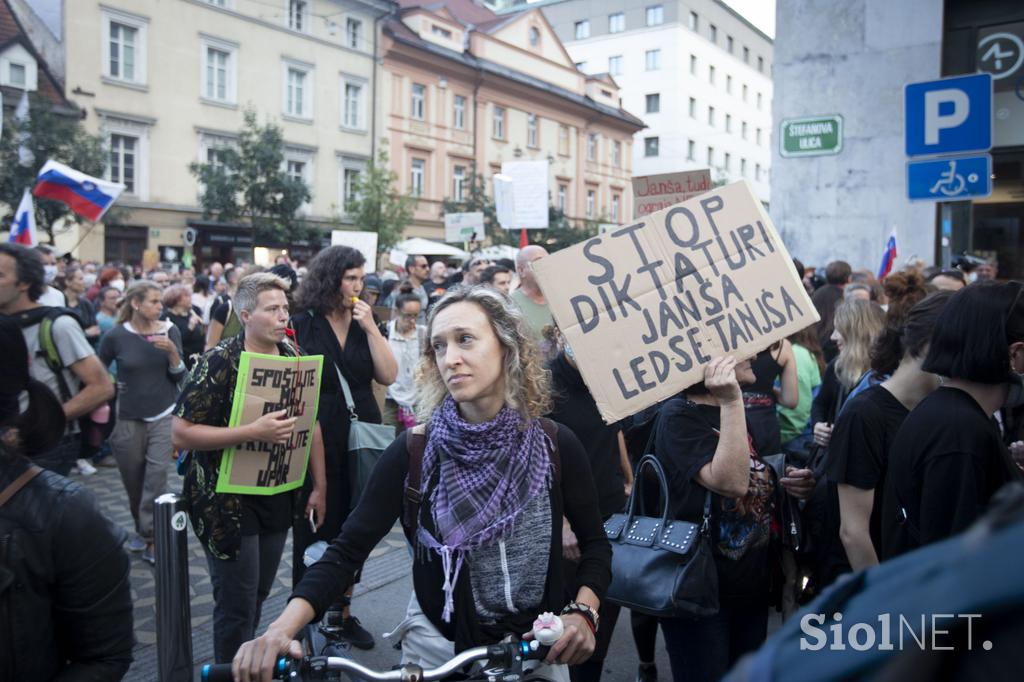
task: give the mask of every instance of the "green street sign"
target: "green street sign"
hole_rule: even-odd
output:
[[[842,148],[842,118],[839,114],[793,119],[785,119],[781,122],[780,155],[787,158],[792,157],[830,155],[838,154]]]

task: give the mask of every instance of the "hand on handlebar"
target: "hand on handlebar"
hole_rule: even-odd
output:
[[[280,656],[286,653],[296,659],[302,659],[302,649],[300,643],[285,634],[273,629],[269,629],[263,635],[241,645],[232,662],[232,672],[235,682],[271,682],[275,667]]]
[[[562,635],[556,643],[552,645],[545,662],[549,664],[557,664],[578,665],[588,660],[595,650],[596,638],[582,615],[572,613],[561,616],[564,628]],[[524,634],[523,641],[531,641],[534,637],[532,631]]]

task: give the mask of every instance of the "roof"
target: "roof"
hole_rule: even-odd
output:
[[[459,63],[473,69],[493,74],[563,98],[576,104],[640,129],[646,127],[642,120],[622,109],[599,103],[585,94],[577,93],[555,85],[524,73],[475,56],[468,52],[457,52],[423,39],[398,19],[388,19],[384,25],[384,32],[397,41]],[[403,4],[416,0],[402,0]],[[458,0],[466,3],[470,0]]]
[[[497,15],[477,0],[398,0],[401,9],[422,8],[431,11],[435,11],[441,8],[445,8],[458,20],[464,24],[476,26],[497,19]]]
[[[17,43],[22,45],[36,60],[38,77],[36,96],[51,103],[55,111],[62,113],[78,112],[77,108],[63,96],[63,85],[53,77],[41,55],[37,51],[12,10],[7,0],[0,0],[0,52]],[[13,102],[15,106],[20,99],[22,90],[18,88],[3,87],[4,102]]]

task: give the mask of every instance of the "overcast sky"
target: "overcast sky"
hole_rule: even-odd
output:
[[[775,12],[776,0],[721,0],[731,7],[774,40],[775,28]]]

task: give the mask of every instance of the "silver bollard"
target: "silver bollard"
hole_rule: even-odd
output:
[[[156,628],[159,682],[193,682],[190,603],[190,592],[187,541],[187,518],[183,502],[177,495],[168,493],[155,499],[154,512],[156,607]]]

